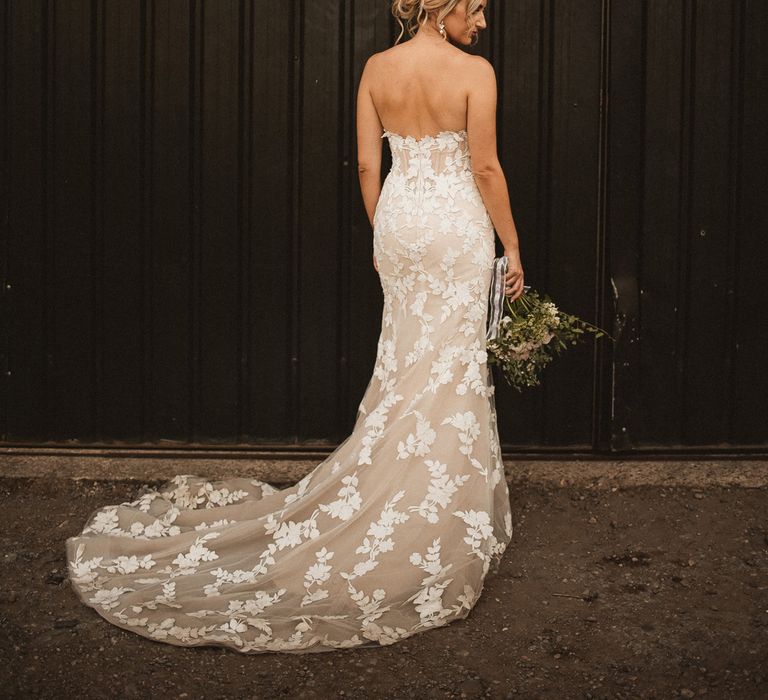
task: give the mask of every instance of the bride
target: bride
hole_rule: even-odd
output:
[[[505,179],[497,159],[495,127],[496,84],[493,68],[485,59],[462,52],[485,27],[487,0],[394,0],[391,8],[402,29],[395,46],[367,59],[357,94],[357,139],[360,184],[365,207],[373,228],[374,266],[381,280],[384,302],[374,370],[358,409],[353,431],[328,457],[291,488],[278,489],[258,479],[236,478],[208,482],[203,476],[179,475],[156,490],[146,489],[133,501],[101,507],[91,514],[81,533],[66,540],[69,577],[78,598],[114,625],[158,641],[181,646],[221,645],[242,653],[327,651],[337,648],[385,645],[468,616],[478,599],[491,564],[495,569],[512,536],[509,495],[500,454],[492,380],[484,347],[488,295],[495,253],[494,228],[509,260],[505,294],[514,299],[522,292],[523,276]],[[379,178],[383,137],[391,150],[392,166],[382,186]],[[412,38],[399,44],[406,26]]]

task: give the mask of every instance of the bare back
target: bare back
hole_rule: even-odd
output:
[[[436,134],[442,131],[458,131],[467,129],[467,102],[471,72],[469,68],[474,57],[449,44],[440,43],[421,45],[417,42],[409,41],[377,54],[370,78],[369,87],[372,100],[384,128],[404,136],[420,137]]]
[[[449,42],[415,38],[369,57],[364,67],[357,93],[357,159],[361,190],[367,214],[372,225],[375,209],[381,193],[382,137],[389,134],[421,140],[426,136],[464,132],[461,137],[466,140],[471,170],[499,237],[511,256],[517,245],[517,238],[510,206],[508,189],[497,153],[496,138],[497,87],[494,67],[481,55],[469,55]]]

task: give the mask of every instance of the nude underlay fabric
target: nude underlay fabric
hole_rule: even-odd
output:
[[[485,348],[488,293],[495,253],[494,230],[473,176],[465,131],[445,131],[418,139],[385,131],[393,158],[374,215],[374,248],[384,301],[374,370],[358,409],[353,431],[331,454],[295,485],[279,489],[259,480],[241,477],[210,481],[200,475],[179,475],[156,489],[146,488],[131,501],[101,507],[90,515],[81,533],[66,540],[69,578],[79,599],[113,624],[153,640],[180,646],[223,646],[242,653],[331,651],[339,648],[386,645],[468,616],[480,595],[492,563],[495,571],[512,535],[509,494],[500,453],[492,379]]]

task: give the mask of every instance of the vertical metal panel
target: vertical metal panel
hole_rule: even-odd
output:
[[[9,318],[7,301],[9,292],[8,283],[8,255],[10,248],[7,228],[10,220],[10,191],[9,172],[10,154],[9,135],[10,131],[8,118],[10,93],[9,77],[10,19],[11,3],[5,3],[0,10],[0,34],[2,41],[0,48],[0,116],[0,137],[2,141],[0,148],[0,186],[2,193],[0,200],[0,286],[0,340],[0,425],[4,428],[8,423],[8,410],[7,389],[10,384],[8,363],[10,347],[8,332],[9,326]]]
[[[498,9],[492,19],[503,28],[498,40],[500,48],[495,53],[500,57],[495,63],[498,86],[498,106],[497,135],[499,158],[507,179],[513,215],[518,232],[520,248],[526,283],[542,291],[546,290],[547,278],[546,248],[550,224],[547,193],[550,157],[551,93],[548,86],[551,78],[550,27],[552,3],[539,0],[525,0],[521,2],[490,5]],[[496,400],[501,441],[518,447],[544,444],[546,431],[546,393],[542,391],[519,394],[505,386],[501,376],[496,372]],[[498,255],[503,254],[502,245],[497,241]]]
[[[767,152],[763,129],[743,125],[745,25],[764,43],[753,59],[764,66],[767,22],[745,23],[743,14],[753,8],[746,2],[657,1],[640,6],[616,2],[612,25],[610,213],[612,272],[622,330],[615,357],[613,448],[752,446],[765,444],[768,434],[765,425],[747,417],[751,439],[739,434],[738,406],[749,405],[752,416],[765,415],[765,392],[753,393],[744,405],[749,380],[739,383],[739,377],[753,376],[759,384],[766,349],[764,314],[753,316],[750,350],[743,363],[739,355],[744,319],[740,317],[739,283],[747,286],[752,310],[763,307],[768,297],[755,268],[745,269],[740,247],[750,240],[750,256],[766,254],[743,224],[742,201],[751,200],[766,170],[749,156],[754,152]],[[744,177],[744,158],[757,178]],[[765,222],[764,199],[756,220]],[[756,102],[765,105],[765,92]]]
[[[48,182],[46,261],[48,360],[47,410],[48,438],[55,440],[65,440],[74,436],[86,441],[98,439],[95,422],[98,386],[96,369],[100,343],[98,334],[100,327],[100,231],[95,230],[94,219],[96,202],[93,141],[91,137],[95,124],[93,89],[94,18],[91,5],[80,0],[58,0],[48,6],[51,29],[48,74],[51,86],[48,119],[50,139],[48,146],[46,170]]]
[[[341,97],[339,35],[345,3],[306,2],[304,6],[303,25],[303,71],[301,149],[301,233],[298,286],[301,314],[299,333],[299,367],[300,387],[298,417],[302,433],[312,440],[335,434],[338,425],[337,400],[340,379],[338,361],[340,346],[338,332],[340,317],[338,289],[340,224],[339,178],[341,170],[340,144],[344,127],[340,106]]]
[[[247,261],[249,286],[247,300],[248,311],[244,319],[248,339],[246,384],[244,390],[243,440],[260,442],[292,439],[298,430],[292,417],[296,414],[298,381],[292,386],[293,359],[296,350],[292,345],[292,332],[298,320],[293,311],[296,306],[295,278],[291,273],[298,229],[297,204],[299,193],[294,180],[297,170],[293,155],[299,149],[293,124],[298,123],[297,96],[301,78],[301,36],[294,30],[302,15],[298,3],[260,1],[243,4],[248,30],[245,40],[246,49],[242,64],[249,78],[248,117],[244,121],[248,142],[247,167],[248,226],[244,226],[244,250],[250,250]]]
[[[640,215],[643,199],[643,182],[645,169],[644,144],[646,129],[645,95],[647,76],[645,62],[646,11],[644,4],[633,2],[618,2],[611,5],[609,32],[610,37],[608,112],[610,128],[610,146],[607,163],[606,214],[610,255],[609,280],[613,297],[613,318],[605,329],[617,339],[616,347],[612,349],[612,381],[610,402],[611,424],[611,446],[618,450],[632,445],[628,437],[634,435],[647,418],[640,412],[643,378],[638,370],[640,360],[639,269],[639,253],[641,241]],[[660,363],[659,370],[666,370],[666,363]]]
[[[4,3],[2,67],[3,133],[2,321],[0,417],[5,442],[65,441],[152,443],[337,443],[349,433],[372,369],[381,312],[381,289],[371,263],[372,235],[356,180],[355,93],[366,57],[391,45],[398,32],[386,4],[376,0],[270,3],[265,0],[19,1]],[[489,30],[472,50],[493,61],[499,81],[499,153],[508,181],[528,284],[551,294],[562,307],[620,335],[616,348],[588,343],[570,351],[546,371],[542,389],[518,395],[497,381],[500,433],[507,449],[600,449],[605,426],[613,449],[766,444],[766,373],[762,370],[768,341],[765,322],[766,138],[768,27],[765,4],[754,0],[649,0],[522,0],[490,5]]]
[[[499,148],[508,181],[527,283],[550,295],[565,309],[594,323],[600,282],[596,275],[600,253],[598,246],[600,147],[600,99],[602,4],[599,0],[582,0],[570,2],[524,2],[504,5],[503,58],[499,66],[501,99]],[[540,391],[517,394],[497,380],[501,439],[508,447],[530,445],[593,448],[593,393],[597,378],[590,343],[572,349],[548,369]]]
[[[673,0],[648,3],[643,23],[636,26],[645,30],[641,41],[642,63],[637,72],[622,77],[633,82],[643,75],[642,102],[635,116],[643,139],[637,157],[643,168],[639,183],[636,219],[629,222],[639,228],[635,249],[628,253],[636,260],[635,267],[623,282],[631,286],[638,326],[633,338],[623,333],[622,341],[625,345],[617,350],[616,364],[629,363],[626,370],[637,378],[631,387],[616,386],[614,400],[620,415],[625,404],[636,404],[619,419],[614,429],[622,431],[615,444],[618,448],[645,444],[651,434],[662,444],[680,444],[679,422],[682,406],[676,365],[680,360],[679,334],[683,303],[679,286],[681,279],[681,246],[686,241],[680,237],[687,213],[681,199],[687,177],[685,131],[690,119],[687,100],[683,92],[688,86],[686,75],[690,68],[690,55],[686,48],[686,13],[690,5]],[[631,361],[620,352],[627,343],[636,343],[636,354]],[[621,246],[622,229],[616,229],[617,246]]]
[[[551,119],[549,189],[549,228],[547,232],[546,271],[543,278],[550,294],[568,311],[594,322],[597,285],[598,184],[600,148],[600,87],[601,3],[595,0],[565,3],[553,3],[551,19]],[[591,359],[592,349],[587,342],[574,348],[550,369],[544,389],[544,445],[568,445],[592,448],[592,420],[593,388],[596,378]]]
[[[678,383],[684,393],[680,422],[681,443],[705,446],[713,441],[728,442],[728,416],[729,370],[732,342],[729,306],[733,261],[730,253],[732,232],[729,219],[734,178],[731,156],[733,146],[732,132],[735,122],[732,118],[730,95],[738,87],[731,82],[733,63],[737,59],[738,47],[733,45],[739,7],[730,0],[710,0],[694,4],[691,16],[690,46],[691,70],[689,83],[691,113],[688,160],[690,169],[689,192],[685,193],[686,204],[690,207],[686,229],[681,232],[687,240],[685,285],[686,289],[684,325],[681,330],[684,338]]]
[[[236,441],[239,412],[240,356],[240,328],[242,321],[240,263],[242,252],[240,199],[238,195],[241,172],[239,165],[240,139],[241,78],[239,56],[241,48],[239,2],[231,1],[199,4],[200,42],[199,46],[200,88],[196,109],[199,116],[197,179],[200,187],[196,209],[199,213],[194,274],[197,349],[198,353],[194,367],[195,387],[193,414],[196,418],[193,440],[199,442]]]
[[[1,331],[3,360],[0,366],[0,404],[2,408],[2,432],[4,439],[41,441],[49,438],[46,411],[47,362],[48,344],[46,266],[46,238],[48,233],[47,178],[49,89],[47,55],[50,35],[45,3],[31,3],[18,0],[3,4],[3,152],[2,219],[0,246],[3,262]]]
[[[142,50],[142,200],[138,203],[143,211],[142,284],[144,387],[144,432],[135,439],[187,441],[193,437],[194,352],[193,330],[196,317],[195,298],[193,292],[194,249],[199,219],[197,174],[199,166],[197,103],[199,99],[199,13],[197,4],[147,0]]]
[[[143,351],[142,287],[144,268],[141,252],[145,239],[143,224],[144,207],[136,205],[142,201],[142,122],[142,71],[144,19],[140,0],[114,3],[101,1],[95,7],[94,86],[94,110],[96,121],[92,135],[95,165],[95,224],[99,239],[100,315],[99,391],[97,396],[98,434],[120,440],[136,438],[143,431]]]
[[[740,4],[743,8],[738,22],[734,24],[740,54],[733,63],[731,106],[733,123],[732,136],[736,150],[732,167],[734,171],[731,225],[735,228],[732,309],[733,324],[732,329],[733,359],[729,399],[731,432],[730,439],[735,445],[764,445],[767,439],[768,393],[768,372],[766,366],[768,355],[768,286],[765,279],[768,266],[768,207],[766,203],[768,190],[768,129],[764,128],[768,112],[768,4],[759,0],[748,0]]]

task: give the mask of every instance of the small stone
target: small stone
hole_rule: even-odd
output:
[[[79,624],[79,620],[76,618],[57,618],[54,622],[53,626],[58,629],[71,628],[76,626]]]
[[[682,688],[679,692],[680,696],[687,698],[691,698],[695,697],[695,692],[690,689],[686,688]]]

